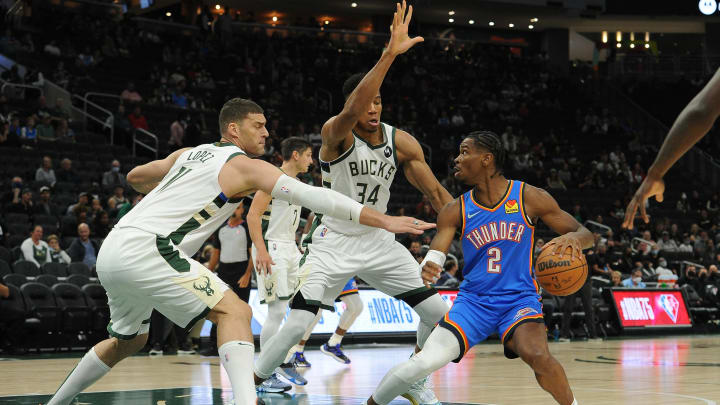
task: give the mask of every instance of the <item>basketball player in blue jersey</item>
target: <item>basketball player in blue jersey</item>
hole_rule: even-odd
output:
[[[501,172],[506,155],[501,142],[495,133],[483,131],[470,133],[461,143],[459,156],[455,160],[455,177],[474,188],[446,206],[439,214],[437,226],[438,231],[421,266],[423,279],[427,283],[437,280],[456,232],[460,230],[465,264],[463,271],[464,280],[454,304],[431,334],[420,353],[393,369],[385,376],[366,404],[387,404],[406,391],[410,385],[452,361],[458,362],[469,349],[494,333],[499,334],[507,358],[520,358],[532,368],[539,384],[562,405],[577,404],[561,365],[549,352],[538,287],[534,279],[532,264],[534,227],[539,219],[560,235],[544,247],[559,252],[566,252],[569,246],[574,257],[593,244],[593,235],[560,207],[547,192],[519,181],[506,179]]]

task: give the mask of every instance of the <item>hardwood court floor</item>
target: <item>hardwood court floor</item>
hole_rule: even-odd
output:
[[[669,404],[698,404],[717,405],[720,401],[720,335],[644,339],[612,340],[596,343],[583,342],[551,343],[551,351],[564,366],[576,397],[581,405],[608,404],[654,405]],[[136,356],[122,362],[105,377],[80,396],[78,404],[146,404],[159,405],[228,403],[230,397],[229,384],[217,357],[187,356]],[[446,403],[499,404],[555,404],[552,398],[539,388],[530,369],[520,360],[505,360],[500,346],[496,341],[474,347],[460,364],[451,364],[434,374],[433,380],[438,397]],[[338,363],[316,350],[309,350],[306,354],[313,367],[301,370],[310,383],[304,387],[295,387],[288,396],[265,396],[268,405],[291,405],[360,404],[372,391],[388,369],[407,358],[412,348],[408,345],[371,345],[346,348],[346,352],[353,362],[348,366]],[[1,362],[0,376],[0,404],[37,404],[46,401],[77,362],[79,358],[50,358]],[[408,404],[401,397],[395,404]]]

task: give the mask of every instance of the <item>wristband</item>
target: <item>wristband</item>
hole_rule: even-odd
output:
[[[440,266],[441,270],[442,269],[446,260],[446,254],[443,253],[437,250],[429,250],[420,265],[420,273],[427,262],[432,262]]]

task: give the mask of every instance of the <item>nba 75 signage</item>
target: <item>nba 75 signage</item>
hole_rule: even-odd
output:
[[[612,295],[622,327],[686,327],[691,326],[690,318],[681,292],[676,290],[612,290]]]

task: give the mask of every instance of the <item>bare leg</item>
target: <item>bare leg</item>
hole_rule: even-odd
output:
[[[549,352],[546,333],[544,323],[527,322],[517,327],[511,339],[505,344],[512,350],[520,356],[533,370],[540,386],[554,397],[557,402],[562,405],[572,405],[574,397],[569,385],[566,375],[562,366]]]

